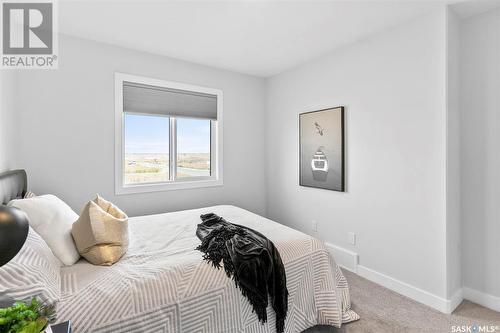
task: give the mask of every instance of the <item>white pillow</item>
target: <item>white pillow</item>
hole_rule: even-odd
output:
[[[42,195],[26,199],[18,199],[10,201],[8,205],[13,206],[20,209],[26,213],[28,217],[30,226],[38,233],[47,244],[56,257],[65,265],[72,265],[78,261],[80,257],[71,234],[72,225],[79,217],[69,206],[57,197],[53,195]]]

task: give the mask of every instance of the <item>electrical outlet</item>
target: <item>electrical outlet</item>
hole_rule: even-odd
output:
[[[318,230],[318,224],[316,220],[312,220],[311,225],[312,223],[312,230],[315,232],[319,231]]]
[[[348,240],[351,245],[355,245],[356,243],[356,234],[352,232],[348,232]]]

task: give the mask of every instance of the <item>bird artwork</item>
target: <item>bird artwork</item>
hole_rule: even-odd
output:
[[[320,134],[322,136],[323,136],[323,132],[324,130],[317,122],[313,123],[315,124],[316,129],[319,135]]]

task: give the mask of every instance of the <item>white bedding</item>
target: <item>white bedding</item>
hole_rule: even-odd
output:
[[[58,308],[58,320],[72,320],[74,333],[93,332],[167,332],[178,333],[205,332],[222,333],[245,332],[275,332],[275,317],[273,309],[268,306],[268,322],[264,325],[258,322],[249,303],[222,270],[217,270],[202,259],[202,254],[194,249],[200,242],[195,234],[200,214],[213,212],[234,223],[245,225],[266,235],[278,248],[285,267],[289,294],[289,309],[284,332],[301,332],[307,328],[319,324],[339,326],[343,323],[359,319],[358,315],[350,309],[349,293],[345,278],[321,242],[309,236],[234,206],[216,206],[207,208],[133,218],[129,220],[130,245],[127,254],[117,263],[110,267],[94,266],[83,260],[70,267],[63,267],[61,272],[62,298]]]

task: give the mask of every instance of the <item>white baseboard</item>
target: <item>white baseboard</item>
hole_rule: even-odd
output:
[[[381,285],[389,289],[423,304],[431,307],[443,313],[449,313],[451,308],[451,301],[433,294],[414,286],[368,268],[358,264],[358,272],[357,274],[371,281]]]
[[[354,252],[335,245],[330,243],[324,243],[330,252],[338,265],[367,279],[393,291],[433,308],[444,313],[450,313],[463,301],[462,290],[457,291],[449,300],[438,296],[404,282],[391,277],[364,266],[358,264],[358,254]]]
[[[358,261],[358,254],[349,250],[337,246],[326,242],[325,245],[326,246],[339,266],[348,270],[354,273],[357,273]]]
[[[496,311],[500,312],[500,297],[487,294],[471,288],[465,287],[456,291],[449,300],[441,297],[379,272],[364,266],[358,264],[358,254],[354,252],[326,242],[325,244],[339,266],[393,291],[447,314],[452,313],[460,304],[465,299]]]
[[[463,289],[459,289],[453,294],[449,301],[449,307],[447,312],[445,313],[452,313],[462,302],[464,298],[463,295]]]
[[[463,289],[463,298],[471,301],[478,304],[496,311],[500,312],[500,297],[495,296],[487,294],[477,290],[465,287]]]

